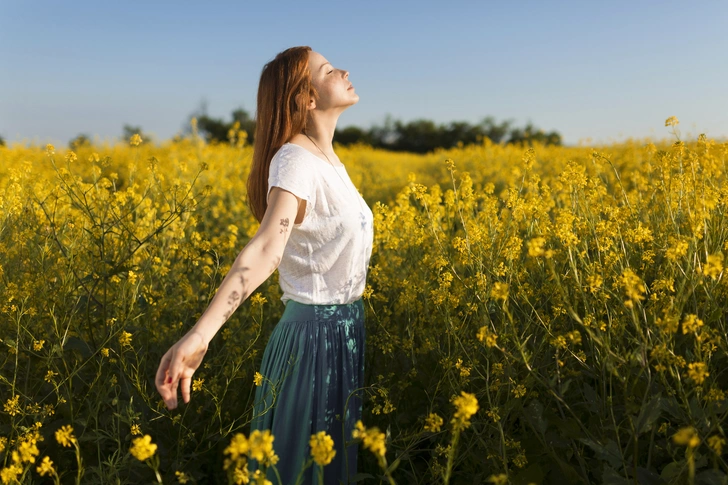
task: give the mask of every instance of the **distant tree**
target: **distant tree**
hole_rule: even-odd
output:
[[[549,145],[561,145],[562,143],[561,135],[554,131],[547,133],[540,129],[535,128],[531,122],[529,121],[523,129],[515,128],[510,131],[508,143],[517,144],[526,144],[530,145],[537,141]]]
[[[122,137],[124,141],[128,142],[134,134],[139,134],[142,139],[142,144],[150,143],[152,141],[150,136],[144,133],[140,126],[134,126],[127,124],[123,124],[123,132]]]
[[[1,135],[0,137],[0,146],[5,146],[6,144],[4,139]]]
[[[506,120],[499,124],[497,124],[492,116],[488,116],[478,125],[483,135],[488,137],[493,143],[501,143],[509,131],[512,120]]]
[[[395,121],[395,130],[397,134],[397,140],[393,148],[398,151],[407,151],[417,153],[424,153],[432,151],[437,148],[442,146],[442,131],[433,121],[425,119],[418,119],[405,124],[399,121]]]
[[[247,137],[248,143],[252,143],[254,141],[255,129],[256,124],[254,119],[250,116],[248,112],[241,108],[238,108],[232,112],[232,122],[238,121],[240,124],[240,129],[247,133]]]
[[[196,117],[198,133],[205,138],[208,143],[212,142],[227,143],[229,130],[231,129],[236,121],[240,124],[240,129],[246,132],[248,142],[252,143],[255,131],[255,121],[250,117],[249,113],[242,108],[238,108],[232,111],[231,116],[231,121],[226,121],[222,119],[209,116],[207,112],[207,101],[203,99],[200,103],[199,108],[189,115],[187,124],[183,127],[183,132],[188,135],[192,133],[191,124],[191,119]]]
[[[373,141],[372,146],[379,148],[387,148],[391,149],[397,141],[399,136],[395,128],[394,121],[391,115],[387,114],[385,118],[384,125],[382,126],[375,125],[370,128],[369,133],[372,140]]]
[[[360,142],[365,143],[369,145],[373,145],[374,139],[370,133],[360,127],[354,126],[348,126],[348,127],[335,131],[334,138],[334,142],[336,142],[346,146]]]
[[[89,135],[83,134],[79,134],[74,138],[69,141],[68,145],[71,150],[75,150],[82,146],[90,145],[91,141],[88,136]]]

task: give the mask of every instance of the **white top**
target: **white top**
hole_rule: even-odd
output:
[[[301,224],[290,223],[291,232],[278,268],[280,288],[284,291],[281,299],[284,304],[290,299],[305,304],[343,304],[350,303],[360,298],[364,291],[373,242],[373,214],[351,180],[344,166],[334,166],[301,146],[286,142],[275,154],[271,160],[268,181],[268,196],[273,186],[278,186],[307,201],[304,219]]]

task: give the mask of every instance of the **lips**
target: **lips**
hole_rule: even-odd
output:
[[[353,89],[353,85],[351,83],[347,89],[348,90],[349,89]]]

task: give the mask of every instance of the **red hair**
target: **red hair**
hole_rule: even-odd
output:
[[[277,54],[275,58],[264,66],[261,74],[257,96],[252,164],[247,183],[247,202],[254,216],[260,223],[267,208],[268,175],[271,159],[278,149],[294,135],[303,131],[307,127],[308,113],[307,107],[311,99],[318,100],[318,94],[312,84],[308,62],[309,46],[300,46],[287,49]]]

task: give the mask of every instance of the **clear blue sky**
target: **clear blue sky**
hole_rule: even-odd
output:
[[[386,114],[403,121],[426,118],[443,124],[454,120],[476,123],[488,115],[522,126],[528,121],[545,131],[558,130],[568,145],[590,138],[595,142],[619,141],[629,137],[670,137],[663,120],[677,115],[683,139],[703,132],[714,138],[728,137],[728,2],[724,1],[507,1],[266,1],[210,2],[168,1],[0,1],[0,133],[6,140],[64,144],[80,132],[109,139],[120,136],[125,123],[135,125],[163,140],[175,135],[204,98],[210,115],[228,120],[233,109],[241,107],[254,116],[257,85],[262,67],[280,51],[294,45],[309,45],[338,67],[348,69],[361,100],[341,115],[338,126],[383,124]]]

